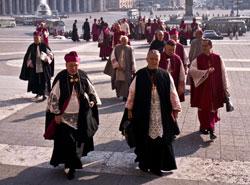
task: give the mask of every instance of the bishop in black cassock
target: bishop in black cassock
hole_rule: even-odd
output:
[[[137,156],[136,161],[139,162],[139,168],[146,173],[149,170],[155,174],[161,176],[163,170],[167,171],[177,169],[176,165],[174,153],[171,143],[175,134],[173,128],[175,122],[181,109],[180,101],[171,75],[166,71],[158,67],[160,59],[160,53],[156,50],[150,50],[147,58],[148,66],[138,71],[130,86],[128,99],[126,105],[127,110],[124,115],[123,120],[127,111],[127,118],[130,119],[133,126],[133,130],[135,137],[135,153]],[[120,128],[122,128],[123,121]]]
[[[45,95],[49,95],[49,94],[51,90],[51,81],[50,83],[51,78],[54,74],[54,59],[53,54],[50,48],[43,42],[41,42],[41,32],[36,31],[33,33],[34,37],[34,43],[33,43],[29,46],[27,51],[24,57],[23,63],[19,79],[23,80],[27,80],[28,82],[28,86],[27,91],[36,94],[36,98],[40,97],[38,96],[43,96],[43,100],[45,99]]]
[[[46,130],[44,136],[47,139],[54,139],[54,148],[50,163],[51,165],[56,166],[60,164],[64,164],[65,168],[69,168],[68,178],[73,180],[74,176],[75,170],[82,168],[81,157],[86,156],[88,152],[94,150],[93,136],[97,129],[99,124],[98,112],[97,105],[102,103],[101,102],[96,92],[94,87],[88,78],[86,73],[78,68],[80,60],[76,52],[71,52],[65,56],[67,70],[60,71],[53,82],[53,87],[48,100],[48,104],[46,114]]]

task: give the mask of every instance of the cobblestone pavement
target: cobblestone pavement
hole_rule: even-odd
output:
[[[227,37],[222,41],[214,41],[214,52],[220,54],[224,59],[229,76],[231,97],[236,111],[227,114],[224,107],[219,111],[221,121],[216,124],[216,133],[219,137],[213,142],[209,141],[209,136],[200,135],[198,131],[199,125],[197,118],[197,109],[190,108],[188,92],[185,101],[182,105],[183,109],[178,122],[182,132],[173,143],[178,166],[178,170],[164,174],[160,179],[149,173],[145,174],[138,170],[137,165],[134,161],[135,156],[133,150],[129,148],[118,130],[124,106],[122,100],[115,97],[115,92],[111,90],[110,78],[102,73],[105,65],[98,57],[97,43],[74,43],[69,40],[56,40],[51,38],[50,42],[56,58],[56,72],[64,68],[63,55],[70,50],[76,50],[82,60],[80,65],[82,70],[86,70],[90,78],[93,82],[102,100],[103,104],[99,107],[100,117],[100,126],[95,136],[95,151],[82,158],[84,169],[77,171],[75,180],[67,181],[61,167],[54,169],[48,163],[52,150],[53,142],[43,139],[42,135],[44,131],[44,121],[46,102],[31,102],[32,95],[25,92],[27,84],[18,79],[23,56],[32,39],[29,34],[17,33],[29,28],[16,27],[16,34],[1,36],[4,30],[0,30],[0,83],[1,87],[0,96],[0,184],[6,185],[11,184],[25,185],[46,184],[100,184],[115,185],[142,184],[205,185],[250,184],[250,99],[248,95],[250,88],[250,60],[248,56],[250,47],[249,42],[250,38],[249,33],[238,40],[229,41]],[[135,49],[138,70],[146,65],[145,58],[148,47],[144,41],[133,41],[132,44]],[[187,52],[190,47],[186,47]]]

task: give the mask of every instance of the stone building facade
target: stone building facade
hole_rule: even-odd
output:
[[[106,9],[106,0],[43,0],[0,0],[0,15],[11,15],[30,14],[34,14],[38,6],[41,2],[47,2],[51,9],[52,10],[56,10],[61,13],[69,13],[92,12],[105,11]]]
[[[106,0],[107,2],[106,1],[107,5],[107,9],[121,9],[134,8],[135,6],[135,4],[136,0]]]

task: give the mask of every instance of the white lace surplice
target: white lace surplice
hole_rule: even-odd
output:
[[[156,139],[158,137],[162,137],[163,133],[162,119],[161,114],[160,100],[159,95],[156,89],[154,93],[152,89],[151,107],[150,112],[149,129],[149,135],[152,139]]]
[[[71,97],[67,107],[61,117],[62,122],[74,128],[75,129],[77,129],[78,115],[80,106],[79,108],[79,106],[78,99],[76,93],[75,88],[73,88]],[[60,84],[59,79],[52,89],[50,95],[48,99],[48,103],[47,110],[55,114],[60,114],[59,104],[60,92]],[[87,80],[89,87],[89,94],[93,94],[96,97],[97,105],[101,105],[101,101],[94,87],[90,82],[91,81]]]
[[[157,138],[158,137],[162,137],[163,133],[162,119],[161,114],[160,100],[158,92],[157,93],[157,89],[155,93],[152,92],[151,105],[150,115],[149,126],[149,136],[153,139]],[[181,111],[181,106],[180,102],[174,83],[173,79],[170,74],[170,100],[172,107],[173,110]],[[132,110],[133,109],[135,93],[136,91],[136,77],[135,77],[130,86],[129,90],[129,94],[125,107]]]

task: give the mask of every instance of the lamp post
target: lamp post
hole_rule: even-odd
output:
[[[242,0],[231,0],[230,2],[232,2],[232,6],[231,15],[235,16],[234,15],[234,7],[235,1],[236,1],[236,8],[237,14],[236,15],[237,17],[240,16],[239,13],[239,4],[242,3]]]
[[[139,0],[137,7],[138,6],[139,13],[139,17],[141,17],[141,8],[143,7],[144,3],[143,4],[142,0]]]
[[[240,16],[239,13],[239,4],[242,3],[242,0],[237,0],[236,4],[237,2],[237,16],[236,14],[237,17]]]

